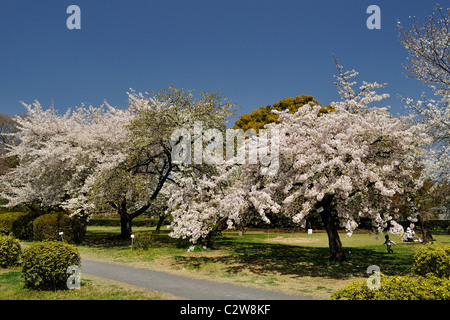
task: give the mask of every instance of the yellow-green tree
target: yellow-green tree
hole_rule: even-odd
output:
[[[265,107],[261,106],[260,108],[253,111],[251,113],[242,115],[239,120],[238,119],[233,127],[235,129],[239,128],[245,130],[252,128],[257,132],[267,124],[274,122],[278,122],[278,115],[272,112],[273,110],[282,111],[289,110],[290,113],[296,113],[300,108],[306,104],[315,105],[320,105],[320,103],[310,95],[300,95],[295,98],[289,97],[281,100],[277,103]],[[325,113],[334,109],[329,105],[322,108],[321,113]]]

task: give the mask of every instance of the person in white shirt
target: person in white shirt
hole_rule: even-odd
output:
[[[384,244],[387,245],[387,249],[388,253],[393,253],[393,250],[391,249],[391,245],[396,243],[390,239],[388,235],[385,235],[386,242],[385,240]]]

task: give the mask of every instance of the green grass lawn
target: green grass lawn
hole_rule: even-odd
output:
[[[328,261],[328,239],[325,232],[316,232],[311,235],[299,232],[285,232],[249,231],[243,235],[233,232],[226,232],[217,240],[215,249],[210,249],[187,252],[189,244],[167,237],[167,231],[163,229],[163,235],[146,250],[131,248],[131,242],[117,240],[120,229],[116,227],[88,227],[87,240],[85,244],[78,247],[82,257],[126,264],[193,277],[223,282],[230,282],[250,286],[292,293],[309,295],[317,298],[326,299],[335,291],[347,283],[356,280],[363,280],[367,278],[366,270],[369,265],[377,265],[385,275],[404,275],[410,273],[415,250],[423,244],[417,243],[403,243],[398,237],[390,236],[397,244],[393,246],[394,254],[388,254],[384,245],[384,236],[364,233],[356,233],[349,237],[344,233],[340,235],[348,260],[343,263],[332,263]],[[436,235],[434,239],[450,245],[450,235]],[[137,227],[133,229],[135,234],[152,232],[152,228]]]
[[[394,254],[388,254],[384,245],[384,237],[366,233],[356,233],[349,237],[344,233],[339,234],[348,260],[342,263],[332,263],[328,261],[328,239],[325,232],[315,232],[311,235],[301,232],[282,232],[262,230],[251,230],[242,235],[234,231],[226,231],[218,238],[214,249],[203,249],[199,247],[194,251],[188,252],[189,242],[169,238],[167,229],[163,228],[161,235],[156,238],[147,249],[131,248],[131,241],[119,240],[120,227],[88,226],[85,243],[77,246],[82,258],[102,260],[177,274],[195,278],[234,283],[242,285],[310,296],[322,299],[328,299],[332,292],[355,280],[364,281],[368,276],[366,272],[368,266],[376,264],[384,275],[405,275],[410,274],[415,250],[424,245],[420,243],[405,243],[395,236],[390,236],[397,244],[393,246]],[[20,268],[0,269],[0,300],[12,299],[59,300],[70,299],[101,300],[178,299],[165,293],[149,291],[115,282],[82,274],[82,285],[80,290],[46,291],[37,291],[24,288],[20,273]],[[136,234],[153,234],[154,227],[134,227],[132,231]],[[450,245],[450,235],[434,235],[436,241]]]
[[[16,267],[17,268],[0,269],[0,300],[169,300],[178,298],[169,294],[146,290],[121,283],[91,276],[83,275],[80,289],[68,290],[46,291],[42,291],[24,288],[24,283],[21,274],[20,268]]]

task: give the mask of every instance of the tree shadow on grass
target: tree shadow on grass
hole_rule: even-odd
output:
[[[218,264],[222,270],[228,274],[236,274],[244,271],[263,276],[276,274],[287,275],[294,277],[302,277],[306,276],[339,279],[344,279],[352,277],[368,277],[366,271],[368,266],[373,265],[380,267],[381,272],[386,275],[401,275],[410,273],[414,255],[407,248],[396,248],[395,254],[387,254],[383,248],[368,247],[354,248],[344,248],[347,257],[347,261],[340,263],[329,262],[329,247],[317,247],[271,243],[247,242],[242,241],[237,243],[235,238],[225,236],[216,241],[216,248],[225,254],[213,255],[177,255],[172,257],[172,265],[189,269],[200,269],[207,265]],[[122,240],[118,234],[112,234],[108,232],[89,234],[86,239],[87,245],[95,247],[118,248],[129,247],[130,240]],[[170,238],[165,232],[158,235],[152,235],[152,245],[187,249],[191,244],[187,241]]]
[[[344,279],[356,276],[367,276],[366,270],[369,265],[378,265],[384,275],[399,275],[409,273],[412,265],[412,256],[406,253],[394,255],[390,255],[370,248],[351,248],[351,253],[347,253],[347,261],[340,263],[329,262],[329,249],[322,247],[294,246],[278,244],[242,243],[238,245],[230,246],[223,242],[219,247],[230,254],[216,257],[200,256],[178,256],[175,263],[191,269],[200,269],[204,265],[214,263],[221,264],[227,273],[234,274],[245,270],[260,276],[278,274],[299,277],[309,276],[314,277],[326,277],[336,279]]]
[[[102,247],[109,248],[129,246],[130,244],[130,240],[125,240],[117,234],[113,234],[109,232],[97,232],[95,233],[87,234],[84,240],[84,244],[93,247]]]

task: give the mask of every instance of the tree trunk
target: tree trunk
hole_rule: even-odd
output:
[[[214,242],[217,237],[221,232],[227,228],[227,218],[225,217],[220,219],[219,220],[214,228],[202,239],[201,243],[207,247],[207,248],[214,249]]]
[[[166,217],[166,215],[164,214],[160,214],[160,216],[155,230],[155,234],[158,234],[160,231],[160,229]]]
[[[427,225],[427,221],[426,220],[422,218],[421,214],[419,212],[418,217],[418,221],[421,227],[422,232],[423,242],[426,243],[430,241],[434,241],[433,237]]]
[[[345,256],[337,229],[335,221],[333,218],[332,204],[333,196],[327,196],[319,203],[321,204],[317,206],[318,208],[322,207],[323,209],[320,213],[320,215],[324,224],[328,237],[329,244],[330,254],[329,260],[335,262],[342,262],[346,260],[346,256]]]
[[[168,178],[170,174],[172,169],[171,156],[171,151],[166,150],[167,154],[167,162],[164,163],[162,172],[166,172],[161,176],[157,185],[147,204],[143,206],[139,209],[129,214],[127,211],[126,203],[126,199],[123,199],[118,209],[119,214],[121,218],[121,237],[124,239],[129,239],[132,233],[131,226],[131,221],[135,218],[143,214],[151,207],[152,201],[156,199],[163,186],[165,182]]]
[[[130,239],[132,232],[131,224],[131,220],[128,215],[121,215],[120,221],[121,223],[121,233],[120,237],[123,239]]]
[[[308,229],[312,229],[312,225],[311,220],[310,218],[306,218],[305,229],[306,233],[308,230]]]
[[[125,239],[130,239],[132,232],[132,228],[131,224],[132,220],[132,217],[128,214],[126,205],[126,201],[124,198],[121,203],[118,209],[118,212],[120,216],[121,232],[120,238]]]

